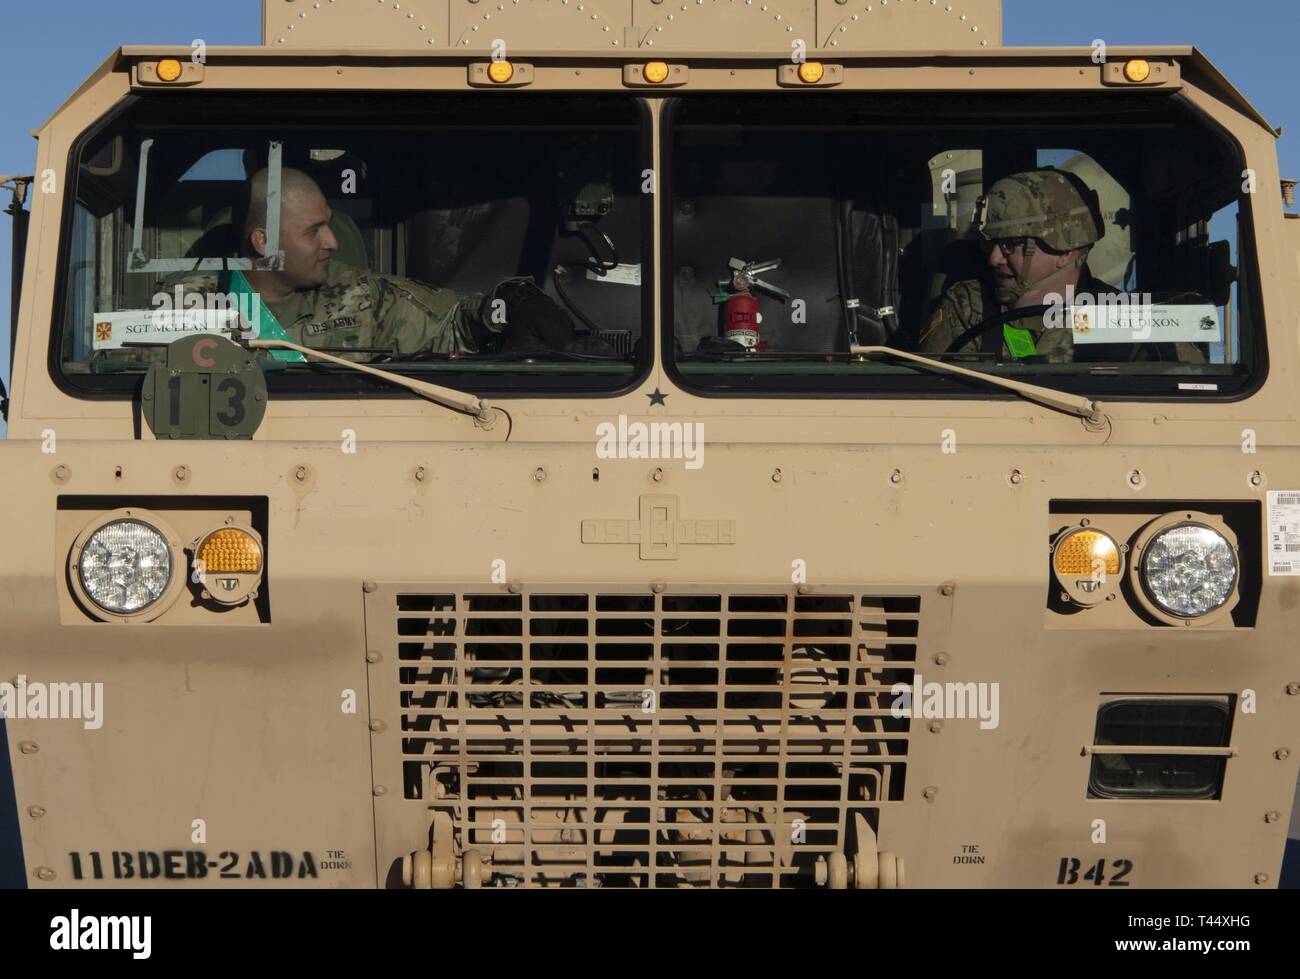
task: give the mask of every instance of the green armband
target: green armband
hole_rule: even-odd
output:
[[[1018,359],[1035,356],[1037,352],[1032,334],[1028,330],[1014,327],[1009,324],[1004,324],[1003,329],[1004,340],[1012,357]]]

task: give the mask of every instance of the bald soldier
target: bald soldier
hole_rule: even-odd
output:
[[[253,260],[253,271],[189,273],[167,284],[202,293],[253,294],[260,302],[260,337],[286,339],[298,344],[364,361],[387,354],[400,358],[421,354],[478,354],[497,347],[503,339],[521,340],[543,350],[562,349],[573,336],[572,320],[529,280],[508,278],[490,296],[457,294],[412,280],[347,266],[333,260],[340,245],[330,226],[332,212],[319,186],[303,171],[284,167],[281,173],[281,215],[279,246],[284,261],[279,269],[258,268],[269,255],[268,214],[268,170],[259,171],[247,181],[234,215],[241,256]],[[506,316],[489,316],[489,299],[505,298]],[[278,360],[302,360],[297,352],[273,351]],[[509,320],[511,337],[505,337],[506,324]]]
[[[998,305],[990,314],[1049,304],[1048,295],[1065,296],[1071,286],[1076,294],[1109,295],[1118,290],[1091,275],[1086,263],[1090,250],[1106,233],[1096,196],[1078,177],[1051,167],[1010,175],[994,184],[980,204],[977,223]],[[1051,362],[1071,362],[1074,356],[1072,330],[1065,328],[1049,329],[1041,315],[1009,319],[981,337],[969,337],[956,352],[1000,349],[1002,359],[1045,358]],[[965,332],[987,319],[980,280],[961,280],[947,289],[920,339],[921,352],[945,353]]]

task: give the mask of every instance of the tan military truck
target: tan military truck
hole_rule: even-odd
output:
[[[262,47],[121,47],[40,127],[2,460],[9,518],[0,561],[0,686],[27,879],[30,886],[793,887],[1276,887],[1300,760],[1300,331],[1300,224],[1285,213],[1273,129],[1197,50],[1186,47],[1003,48],[998,0],[266,0]],[[458,298],[500,337],[453,345],[419,314],[402,314],[421,343],[397,344],[371,289]],[[568,332],[527,338],[498,285],[529,278]],[[962,335],[930,349],[936,310],[952,310]],[[289,275],[308,235],[316,281]]]

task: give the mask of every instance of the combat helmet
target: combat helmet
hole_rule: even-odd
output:
[[[1038,281],[1027,281],[1029,261],[1038,242],[1056,254],[1089,248],[1106,235],[1098,195],[1074,174],[1053,168],[1043,168],[1010,175],[996,182],[979,202],[976,212],[976,229],[986,243],[1009,239],[1026,239],[1025,263],[1015,293],[1022,295],[1083,265],[1086,258],[1080,257],[1072,265]],[[1000,295],[999,299],[1007,305],[1017,297]]]

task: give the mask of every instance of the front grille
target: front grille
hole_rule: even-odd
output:
[[[921,597],[839,590],[677,588],[661,594],[594,588],[488,592],[481,588],[387,592],[396,629],[402,797],[451,818],[457,855],[476,850],[485,881],[498,886],[759,887],[813,886],[831,853],[856,853],[856,816],[877,831],[880,808],[903,799],[910,721],[891,716],[891,684],[911,681],[920,643]]]

